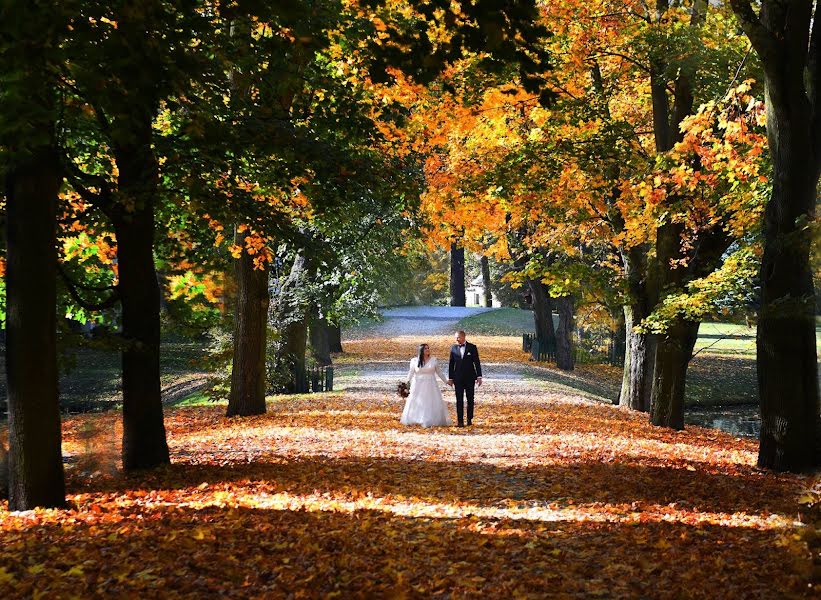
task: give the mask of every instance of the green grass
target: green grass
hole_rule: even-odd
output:
[[[685,404],[689,407],[702,407],[757,404],[758,400],[755,357],[747,354],[711,353],[705,351],[695,356],[690,362],[687,373],[686,393]]]
[[[456,326],[465,330],[468,334],[483,335],[497,335],[501,336],[516,335],[535,332],[533,314],[531,310],[512,308],[502,308],[466,317],[460,320]]]
[[[121,358],[118,350],[110,349],[86,348],[67,349],[64,363],[60,375],[60,402],[62,410],[68,412],[82,412],[115,409],[121,405]],[[181,377],[199,370],[191,362],[202,355],[204,342],[173,336],[169,336],[162,340],[160,362],[163,386],[172,384]],[[0,351],[0,397],[4,404],[6,393],[4,352]]]
[[[755,357],[756,351],[756,328],[740,324],[713,322],[703,322],[699,329],[699,334],[694,351],[703,354],[712,354],[738,356]],[[821,347],[821,324],[816,324],[816,345]]]
[[[732,356],[755,357],[755,347],[756,329],[742,324],[714,322],[702,322],[699,331],[699,336],[694,350],[700,354],[711,354]],[[503,308],[467,317],[459,321],[458,326],[470,333],[480,335],[517,335],[534,332],[533,312],[527,309]],[[817,343],[821,348],[821,319],[816,328]],[[554,314],[554,325],[557,325],[558,318]]]
[[[206,392],[202,390],[199,390],[192,393],[172,401],[168,403],[168,406],[175,407],[185,407],[208,406],[212,406],[216,404],[228,404],[224,401],[213,401]]]
[[[703,322],[699,329],[699,335],[694,348],[695,352],[714,354],[720,354],[742,356],[755,356],[755,339],[756,331],[755,327],[748,327],[744,325],[728,323],[708,322]]]

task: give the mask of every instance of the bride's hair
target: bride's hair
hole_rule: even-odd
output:
[[[423,343],[419,345],[418,352],[418,357],[417,366],[420,367],[424,366],[425,362],[424,353],[425,348],[428,348],[428,344]]]

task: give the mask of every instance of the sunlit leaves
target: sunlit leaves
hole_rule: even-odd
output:
[[[564,384],[523,377],[501,363],[503,339],[477,339],[486,361],[486,381],[479,391],[475,426],[469,430],[408,428],[398,425],[403,403],[394,396],[393,379],[378,376],[385,363],[363,362],[339,381],[348,391],[308,397],[274,397],[268,415],[243,419],[226,419],[220,406],[168,410],[167,424],[173,464],[166,469],[124,476],[116,469],[119,419],[114,413],[73,417],[65,422],[64,452],[71,457],[68,466],[70,509],[11,513],[0,508],[0,588],[8,597],[81,594],[180,594],[350,596],[420,595],[601,596],[614,598],[677,597],[685,584],[691,597],[805,595],[809,560],[796,520],[798,491],[809,486],[808,478],[768,474],[755,468],[756,443],[698,427],[675,433],[654,428],[638,415],[589,400]],[[383,361],[395,345],[370,339],[362,359]],[[593,384],[584,370],[572,376],[578,384]],[[631,560],[614,562],[613,557],[626,554]],[[432,349],[441,356],[447,341]]]

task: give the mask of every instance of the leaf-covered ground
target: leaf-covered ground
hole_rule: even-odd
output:
[[[70,508],[12,514],[0,508],[0,597],[252,597],[719,598],[809,597],[810,558],[797,526],[797,492],[808,483],[801,477],[768,474],[755,468],[756,443],[702,428],[673,432],[650,427],[643,418],[530,378],[525,367],[487,363],[487,384],[480,391],[474,428],[407,429],[397,423],[403,406],[390,392],[402,363],[349,367],[344,392],[312,397],[274,398],[265,417],[226,419],[223,406],[180,408],[166,412],[173,466],[157,472],[125,476],[117,470],[119,416],[113,413],[70,418],[64,425]]]

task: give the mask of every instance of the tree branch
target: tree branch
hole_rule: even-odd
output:
[[[772,35],[764,26],[759,17],[755,12],[752,7],[749,0],[730,0],[730,5],[743,30],[747,35],[766,68],[767,63],[771,62],[777,50],[776,40]]]
[[[77,282],[72,280],[72,285],[77,288],[82,289],[87,291],[91,291],[100,293],[110,291],[116,291],[119,287],[115,284],[100,287],[96,286],[91,286]],[[65,278],[70,278],[70,277],[61,264],[58,263],[58,267],[62,272],[62,276]]]
[[[103,177],[90,174],[85,172],[77,166],[71,158],[66,156],[62,162],[65,168],[67,178],[72,187],[86,200],[104,212],[104,213],[110,209],[113,197],[110,185]],[[91,187],[99,188],[99,192],[95,192],[91,191]]]
[[[83,308],[87,310],[97,311],[109,308],[115,304],[120,300],[119,290],[114,286],[107,288],[93,288],[89,286],[83,286],[73,281],[58,262],[58,272],[65,283],[68,291],[72,298]],[[113,289],[112,294],[105,300],[99,303],[91,303],[82,298],[77,287],[98,291],[105,291],[105,289]]]

